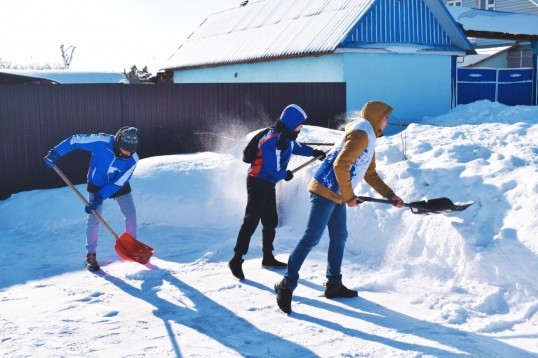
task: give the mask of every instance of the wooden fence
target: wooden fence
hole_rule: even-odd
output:
[[[250,131],[273,123],[288,104],[295,103],[301,106],[309,116],[306,124],[335,128],[345,113],[346,83],[265,83],[261,84],[179,84],[157,85],[86,84],[68,85],[0,85],[0,201],[14,193],[27,190],[59,187],[65,185],[54,172],[44,167],[42,159],[49,149],[72,134],[104,132],[114,134],[123,124],[138,127],[140,136],[139,154],[141,158],[162,155],[195,152],[205,150],[217,150],[222,138],[240,138]],[[62,159],[62,170],[76,183],[84,182],[88,162],[88,153],[75,152]]]

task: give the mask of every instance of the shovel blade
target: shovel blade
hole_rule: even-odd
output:
[[[132,261],[137,262],[141,264],[146,264],[149,260],[155,251],[154,249],[143,243],[135,239],[131,234],[124,232],[117,239],[115,245],[115,249],[118,255],[123,259],[127,261]]]
[[[420,201],[411,203],[406,206],[410,207],[412,212],[416,214],[433,214],[447,212],[445,213],[456,211],[462,211],[474,203],[474,202],[458,205],[454,204],[450,199],[445,197],[441,198],[437,198],[424,201]]]

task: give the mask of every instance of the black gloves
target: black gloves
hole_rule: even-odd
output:
[[[285,178],[285,181],[290,181],[293,177],[293,173],[289,170],[287,170],[286,174],[287,172],[287,174]]]
[[[46,166],[51,169],[55,166],[57,161],[60,157],[58,153],[53,149],[51,149],[48,153],[43,159]]]
[[[319,160],[322,161],[323,161],[326,156],[326,153],[323,151],[318,149],[314,149],[313,152],[313,157],[319,157]]]
[[[89,205],[84,208],[86,213],[89,214],[91,214],[93,210],[96,210],[98,206],[102,204],[103,202],[103,198],[99,192],[95,192],[97,193],[94,193],[93,197]]]

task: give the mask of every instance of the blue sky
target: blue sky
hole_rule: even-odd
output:
[[[199,0],[195,1],[175,0],[1,0],[2,8],[0,15],[0,59],[17,66],[63,64],[60,47],[63,43],[64,48],[75,47],[71,64],[72,70],[122,71],[135,64],[140,68],[146,65],[154,74],[175,50],[199,25],[209,14],[238,6],[243,0]]]

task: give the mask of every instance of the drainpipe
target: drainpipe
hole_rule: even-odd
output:
[[[535,41],[531,41],[532,61],[532,67],[534,71],[534,76],[532,80],[532,85],[533,97],[532,95],[533,103],[532,103],[535,107],[538,103],[538,40],[533,40]]]

